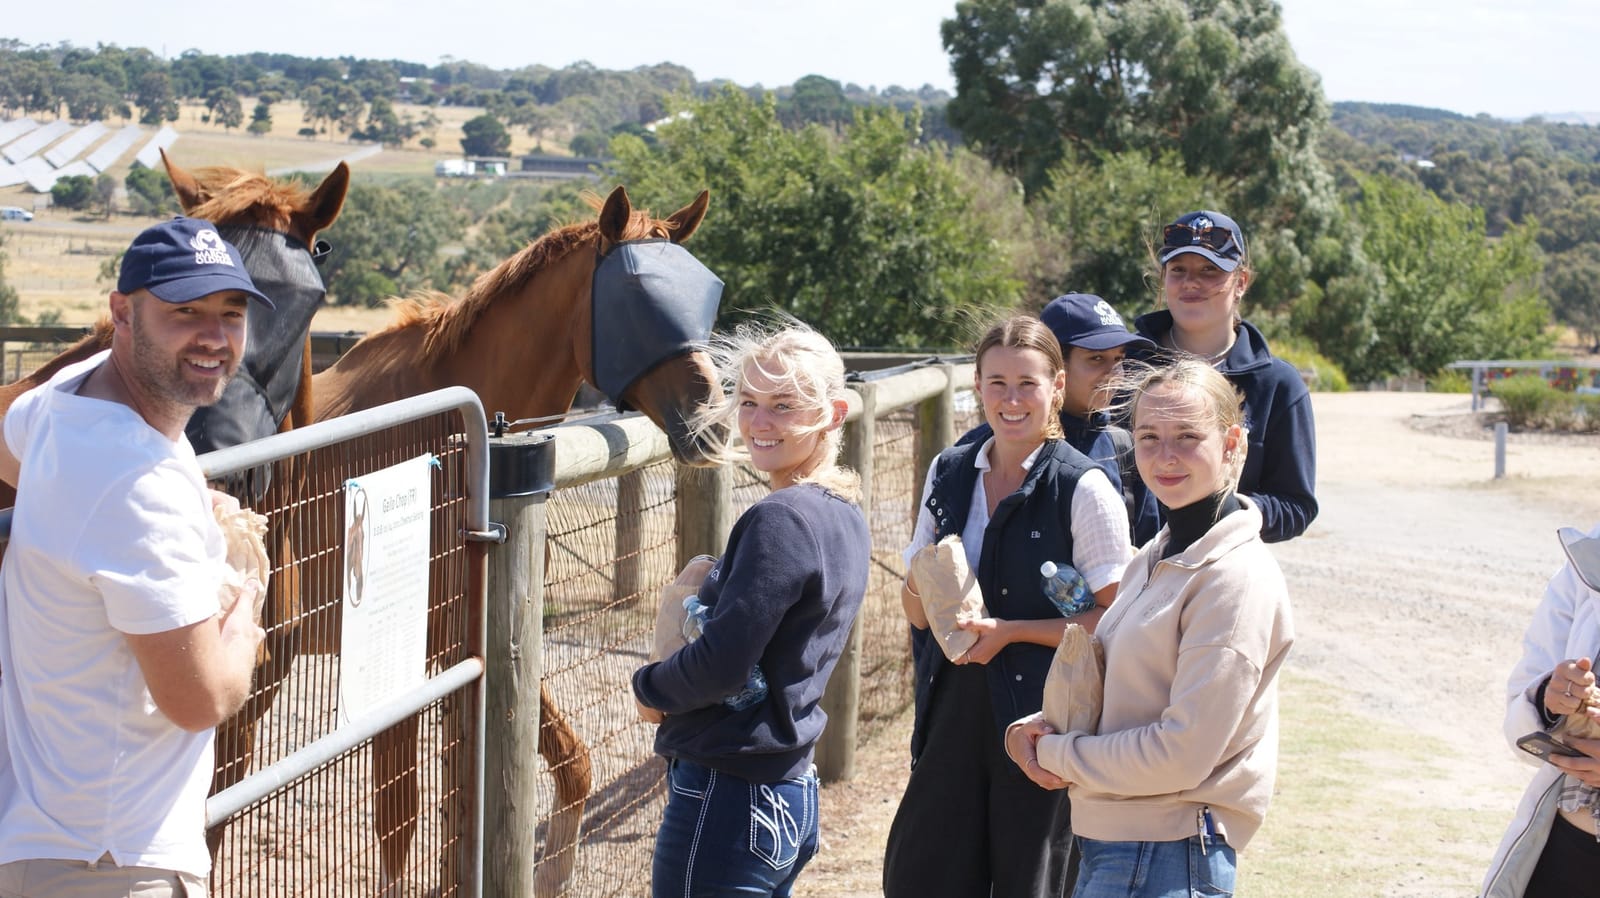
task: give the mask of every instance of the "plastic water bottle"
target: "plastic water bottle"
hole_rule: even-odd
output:
[[[758,664],[752,667],[745,686],[739,692],[724,698],[723,703],[733,710],[743,710],[760,702],[768,695],[768,684]],[[683,638],[690,643],[702,636],[704,623],[710,607],[700,602],[697,596],[691,595],[682,600],[686,615],[682,630]]]
[[[1096,606],[1095,598],[1086,581],[1071,565],[1060,565],[1052,561],[1045,561],[1040,569],[1044,594],[1064,617],[1071,617],[1088,611]]]

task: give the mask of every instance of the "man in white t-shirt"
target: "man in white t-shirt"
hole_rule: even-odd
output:
[[[210,862],[204,838],[204,802],[213,770],[213,728],[244,703],[261,634],[249,611],[261,584],[250,580],[240,596],[221,596],[226,552],[211,506],[229,499],[208,489],[183,429],[195,408],[215,402],[243,356],[249,300],[271,303],[255,289],[239,255],[208,221],[181,217],[143,231],[128,249],[108,305],[115,330],[110,350],[66,369],[17,400],[4,417],[0,475],[19,490],[0,579],[0,898],[205,895]]]

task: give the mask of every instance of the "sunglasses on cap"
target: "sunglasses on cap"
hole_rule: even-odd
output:
[[[1174,249],[1195,246],[1200,246],[1221,254],[1236,256],[1241,255],[1242,249],[1234,240],[1234,233],[1228,228],[1208,225],[1200,228],[1195,228],[1185,224],[1170,224],[1163,229],[1163,249]]]

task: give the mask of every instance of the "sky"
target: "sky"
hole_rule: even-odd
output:
[[[258,19],[253,12],[276,4],[151,4],[139,10],[124,0],[0,0],[0,36],[31,44],[144,47],[170,59],[191,48],[221,56],[262,50],[312,57],[356,56],[435,64],[448,57],[507,70],[537,63],[558,68],[583,59],[602,69],[626,69],[667,61],[688,67],[700,81],[725,78],[743,85],[782,86],[810,73],[865,87],[955,88],[940,37],[940,22],[954,13],[955,0],[692,0],[688,2],[500,0],[424,4],[391,0],[333,0],[280,6],[315,13]],[[1582,56],[1600,46],[1600,8],[1591,0],[1281,0],[1285,30],[1300,60],[1320,75],[1329,100],[1398,103],[1519,119],[1530,115],[1587,112],[1600,123],[1600,100]]]

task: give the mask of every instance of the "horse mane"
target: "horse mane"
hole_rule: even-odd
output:
[[[311,192],[296,181],[278,181],[260,173],[227,166],[207,166],[195,169],[192,174],[206,199],[185,214],[218,223],[236,223],[245,218],[253,219],[253,223],[270,229],[285,230],[289,227],[291,213],[309,206]]]
[[[479,276],[460,301],[438,291],[422,291],[391,301],[398,319],[372,336],[418,327],[425,329],[418,362],[430,364],[457,351],[476,321],[497,298],[520,290],[539,273],[581,247],[592,245],[598,236],[599,223],[591,221],[561,227],[543,235],[493,269]],[[621,237],[622,241],[670,236],[670,224],[653,218],[647,210],[633,210]],[[597,199],[589,202],[598,208]]]

